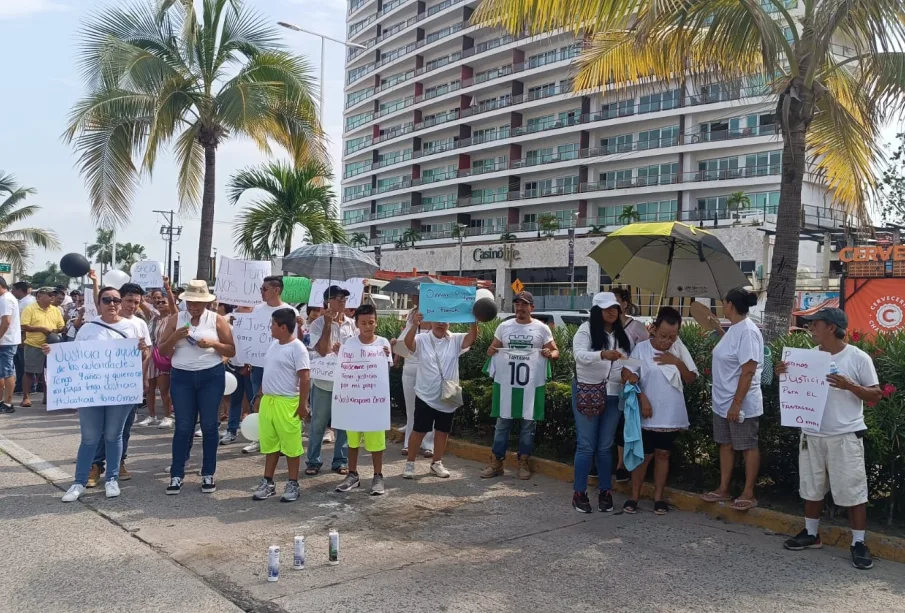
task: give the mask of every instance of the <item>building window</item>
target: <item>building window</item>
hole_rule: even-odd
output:
[[[610,154],[614,153],[631,151],[633,144],[633,134],[626,134],[613,137],[608,137],[601,139],[601,147],[604,153]]]
[[[603,119],[607,119],[633,115],[635,112],[635,106],[634,99],[630,99],[603,105],[601,111],[601,115]]]
[[[782,164],[782,151],[773,151],[756,154],[747,155],[745,158],[746,176],[766,176],[780,173]]]
[[[641,114],[678,108],[680,101],[680,90],[676,89],[642,96],[640,100],[639,113]]]
[[[736,262],[740,269],[742,273],[747,275],[751,275],[755,274],[756,270],[756,261],[745,260],[743,261],[738,261]]]
[[[369,211],[366,209],[358,209],[356,210],[347,210],[343,211],[343,224],[346,225],[366,221],[368,216]]]
[[[638,150],[644,150],[677,145],[680,136],[679,125],[664,128],[660,128],[640,132],[638,140]]]

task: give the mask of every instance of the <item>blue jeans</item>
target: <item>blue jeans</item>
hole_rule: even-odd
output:
[[[508,446],[509,438],[513,423],[517,420],[505,418],[497,418],[492,447],[492,451],[495,457],[500,460],[504,459]],[[537,422],[533,420],[521,420],[521,427],[519,439],[518,453],[519,457],[526,457],[532,455],[533,449]]]
[[[254,398],[260,394],[262,385],[264,371],[263,367],[252,366],[251,368],[250,381],[252,398]]]
[[[78,410],[81,434],[81,439],[77,455],[75,478],[74,482],[83,486],[87,484],[88,477],[99,443],[106,444],[106,455],[111,461],[110,469],[106,473],[106,481],[118,479],[120,461],[122,453],[123,428],[129,415],[134,410],[134,405],[125,405],[83,407]]]
[[[596,458],[600,492],[604,492],[612,488],[612,450],[616,433],[622,413],[619,409],[619,396],[607,396],[606,407],[600,415],[589,418],[578,411],[576,403],[576,385],[573,379],[573,393],[572,408],[576,426],[577,442],[574,463],[574,491],[583,493],[587,490],[588,478],[593,460]]]
[[[311,419],[309,431],[309,440],[306,461],[308,468],[319,468],[323,465],[321,454],[323,436],[331,421],[332,391],[326,390],[312,386],[312,395],[314,408]],[[348,447],[346,431],[337,429],[332,463],[331,468],[335,470],[348,465],[347,452]]]
[[[189,371],[173,368],[171,372],[171,396],[176,420],[172,446],[171,477],[184,478],[186,460],[193,444],[195,422],[199,420],[202,433],[202,476],[213,476],[216,469],[216,457],[219,441],[218,419],[219,415],[219,406],[225,390],[225,367],[221,364],[204,370],[196,371]]]
[[[227,431],[235,435],[240,427],[243,397],[247,399],[251,408],[254,399],[254,395],[252,387],[251,375],[241,376],[237,370],[233,373],[237,381],[237,387],[231,396],[228,417]]]
[[[137,408],[133,406],[132,410],[127,418],[123,428],[122,445],[121,462],[127,458],[128,446],[131,434],[131,429],[134,423]],[[93,464],[98,465],[101,471],[104,471],[106,460],[106,446],[105,441],[101,440],[98,445]]]

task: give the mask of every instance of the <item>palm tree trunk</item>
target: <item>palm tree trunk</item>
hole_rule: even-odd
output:
[[[283,257],[286,258],[291,252],[291,246],[293,235],[292,229],[290,229],[285,238]]]
[[[204,146],[205,156],[205,171],[202,200],[201,221],[196,279],[209,281],[211,272],[210,261],[213,234],[215,203],[215,172],[216,146],[209,144]]]

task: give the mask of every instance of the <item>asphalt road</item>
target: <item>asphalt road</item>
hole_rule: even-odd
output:
[[[524,483],[508,475],[488,482],[477,478],[481,465],[450,457],[446,463],[453,476],[446,481],[427,476],[427,460],[419,462],[419,479],[403,482],[398,444],[387,450],[387,496],[370,498],[365,487],[346,496],[331,492],[341,478],[329,472],[303,479],[300,501],[283,505],[275,498],[255,503],[249,497],[263,470],[263,458],[241,455],[241,444],[220,448],[216,494],[201,495],[199,477],[191,474],[181,496],[165,496],[171,431],[135,427],[128,466],[135,478],[123,484],[120,499],[106,500],[100,487],[74,505],[58,502],[70,482],[79,438],[76,413],[44,413],[39,407],[0,418],[0,609],[5,612],[134,611],[379,612],[435,611],[496,613],[546,611],[797,611],[905,611],[905,565],[878,560],[872,572],[853,569],[847,551],[829,548],[792,554],[781,547],[783,536],[677,511],[656,517],[648,500],[638,515],[576,514],[570,507],[571,486],[541,476]],[[291,570],[291,543],[296,534],[305,534],[309,551],[306,571]],[[266,582],[266,548],[274,543],[284,551],[280,581]],[[327,566],[327,532],[334,527],[341,533],[341,564]],[[366,483],[371,473],[367,456],[361,472]],[[276,476],[280,490],[286,474],[282,465]]]

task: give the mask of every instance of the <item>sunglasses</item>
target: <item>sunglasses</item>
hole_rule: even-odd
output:
[[[103,305],[108,305],[112,304],[117,305],[122,304],[122,298],[109,297],[103,297],[100,299]]]

